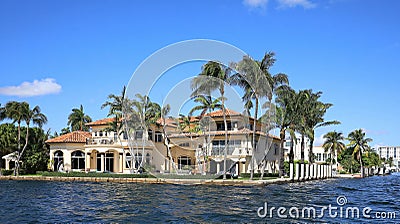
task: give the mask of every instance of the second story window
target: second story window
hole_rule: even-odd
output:
[[[155,132],[155,142],[162,142],[163,141],[162,134],[161,132]]]
[[[135,133],[135,140],[141,140],[143,137],[143,130],[136,130]]]

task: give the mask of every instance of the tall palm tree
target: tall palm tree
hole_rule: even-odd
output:
[[[74,131],[80,130],[81,131],[88,131],[88,127],[84,125],[86,124],[85,123],[91,122],[92,120],[90,116],[84,113],[84,109],[82,105],[80,105],[80,108],[73,108],[72,111],[68,117],[68,122],[67,124],[71,126],[71,130]]]
[[[340,122],[336,120],[330,121],[325,121],[324,118],[326,111],[334,104],[320,102],[319,99],[322,94],[321,91],[314,93],[310,90],[305,90],[306,94],[310,97],[306,100],[305,108],[305,112],[306,116],[304,117],[305,121],[305,129],[307,136],[310,140],[309,151],[309,162],[312,163],[314,162],[313,149],[313,145],[315,137],[315,129],[321,127],[340,124]]]
[[[16,170],[16,174],[19,175],[19,162],[22,156],[28,145],[30,124],[31,121],[33,125],[38,125],[41,129],[43,125],[47,123],[47,118],[42,112],[41,114],[41,110],[39,106],[36,106],[32,109],[30,109],[28,104],[28,110],[26,115],[24,118],[24,120],[26,124],[26,130],[25,143],[21,152],[18,153],[17,159],[16,164],[17,162]]]
[[[348,138],[347,139],[351,142],[347,145],[354,149],[353,151],[353,155],[357,155],[358,156],[361,167],[361,177],[364,177],[363,163],[362,158],[363,151],[367,149],[369,147],[368,143],[373,141],[372,140],[371,138],[366,138],[366,134],[365,133],[362,129],[357,129],[359,130],[355,130],[348,134]]]
[[[122,94],[118,96],[113,94],[108,95],[108,101],[102,104],[101,109],[104,109],[105,107],[109,107],[109,112],[107,116],[114,116],[115,120],[111,124],[113,131],[116,131],[118,138],[121,143],[120,137],[120,133],[123,128],[123,122],[121,121],[123,114],[123,108],[125,101],[126,86],[123,86],[121,93]]]
[[[262,117],[269,116],[273,119],[271,121],[274,128],[279,128],[280,144],[280,148],[279,165],[284,163],[284,152],[283,147],[284,149],[285,136],[287,131],[292,123],[293,117],[292,113],[294,97],[296,93],[293,89],[290,88],[286,91],[278,92],[276,100],[275,98],[276,105],[271,105],[267,103],[263,106],[267,108],[266,114]],[[281,176],[285,175],[283,174],[284,169],[280,167],[279,171],[279,175]]]
[[[226,114],[225,99],[224,94],[225,96],[225,85],[230,83],[232,70],[227,66],[225,66],[219,63],[214,61],[210,61],[203,66],[202,71],[199,75],[192,80],[191,85],[193,91],[192,93],[192,97],[203,94],[210,95],[213,90],[219,90],[220,95],[223,117],[225,133],[224,163],[223,179],[226,179],[227,165],[228,134],[227,125]]]
[[[11,101],[7,103],[6,104],[3,110],[3,118],[5,118],[9,119],[13,121],[13,123],[17,123],[18,137],[17,136],[18,148],[18,154],[20,153],[21,149],[21,123],[27,118],[29,111],[29,105],[27,102],[23,102]],[[15,169],[13,174],[17,175],[18,171]],[[18,166],[18,164],[15,165]]]
[[[213,100],[211,95],[199,95],[194,97],[194,102],[199,103],[199,104],[193,107],[189,112],[189,117],[191,117],[195,111],[200,111],[200,117],[203,118],[207,112],[210,113],[216,109],[222,109],[222,104],[221,106],[220,101],[218,98]],[[206,139],[205,137],[206,152],[209,152],[209,146],[211,139],[211,117],[208,116],[206,120],[206,124],[208,127],[208,135]],[[203,156],[204,163],[205,165],[206,154],[203,150]]]
[[[330,131],[332,132],[329,132],[323,136],[325,140],[323,144],[323,149],[324,147],[325,152],[329,152],[330,154],[331,161],[330,162],[331,166],[333,163],[333,159],[334,159],[336,155],[340,154],[341,151],[345,149],[345,145],[343,142],[344,138],[343,133],[334,131]]]
[[[248,103],[252,100],[256,101],[255,102],[254,106],[253,138],[252,142],[253,146],[253,153],[251,165],[254,166],[254,153],[257,149],[255,143],[256,126],[258,117],[258,113],[259,103],[262,97],[267,97],[270,105],[272,101],[274,93],[278,91],[283,91],[287,89],[289,82],[287,74],[279,73],[273,76],[269,71],[271,67],[272,67],[276,60],[273,52],[266,53],[261,61],[257,61],[252,59],[248,56],[244,56],[242,60],[236,66],[239,73],[234,76],[233,82],[238,85],[242,87],[244,91],[243,100],[248,108],[253,106]],[[254,174],[254,170],[252,167],[250,179],[252,179]]]
[[[107,116],[114,116],[115,118],[113,122],[111,122],[110,127],[111,130],[116,132],[117,138],[120,143],[122,142],[121,137],[121,133],[123,133],[123,124],[124,126],[123,117],[123,109],[126,104],[126,96],[125,98],[126,92],[126,86],[123,86],[121,93],[122,94],[118,96],[113,94],[108,95],[108,101],[106,101],[103,105],[102,103],[101,109],[104,109],[105,107],[109,107],[109,112]]]

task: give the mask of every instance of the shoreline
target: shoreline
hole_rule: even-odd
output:
[[[101,182],[124,183],[135,183],[158,184],[165,184],[188,185],[205,185],[228,186],[263,186],[273,184],[293,183],[300,182],[312,181],[317,180],[323,180],[339,178],[347,178],[342,176],[337,177],[317,179],[292,180],[289,178],[279,178],[267,180],[250,180],[230,179],[226,180],[218,179],[175,179],[153,178],[124,178],[102,177],[60,177],[38,176],[0,176],[0,180],[15,180],[38,181],[48,181],[71,182]]]

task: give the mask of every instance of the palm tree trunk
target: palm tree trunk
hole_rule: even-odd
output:
[[[280,131],[280,152],[279,169],[279,177],[283,177],[284,175],[284,147],[285,133],[285,129],[282,128]]]
[[[18,159],[21,148],[21,141],[20,143],[21,135],[21,121],[18,121],[18,152],[17,157]],[[19,164],[18,162],[20,161],[16,161],[15,166],[14,172],[14,176],[17,176],[19,172],[18,171]]]
[[[225,134],[225,140],[224,157],[224,170],[223,177],[224,181],[226,178],[226,174],[227,170],[226,171],[227,159],[228,139],[228,132],[227,127],[226,114],[224,100],[224,95],[225,94],[221,93],[222,99],[221,98],[223,113],[224,126]]]
[[[258,107],[259,101],[258,103],[258,99],[256,96],[255,103],[255,114],[253,122],[253,131],[252,148],[251,166],[251,171],[250,180],[252,180],[254,176],[254,164],[256,148],[257,148],[255,142],[256,138],[256,129],[257,121],[258,111]]]
[[[310,142],[309,153],[309,162],[310,164],[314,163],[314,159],[313,148],[314,138],[310,138]]]
[[[302,134],[301,139],[301,163],[304,163],[304,148],[305,150],[304,144],[305,138],[304,134]]]
[[[18,177],[19,173],[19,168],[20,170],[19,163],[21,158],[26,148],[27,148],[29,135],[29,124],[27,124],[27,128],[26,132],[25,143],[21,152],[19,154],[18,152],[17,160],[17,164],[18,164],[16,173]]]
[[[362,158],[362,150],[360,147],[359,151],[360,159],[361,173],[361,178],[364,178],[364,170]]]
[[[290,136],[291,140],[290,150],[289,155],[289,163],[294,163],[294,140],[292,136]]]

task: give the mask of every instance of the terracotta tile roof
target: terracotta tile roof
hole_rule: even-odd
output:
[[[212,113],[207,113],[206,116],[217,117],[222,117],[223,115],[223,113],[222,108],[221,110],[210,112]],[[226,111],[226,116],[236,116],[241,115],[241,114],[235,111],[231,110],[227,108],[226,107],[225,113]]]
[[[91,133],[83,131],[73,131],[75,132],[68,133],[52,139],[47,140],[46,143],[86,143],[86,139],[91,137]]]
[[[165,124],[169,126],[173,126],[176,127],[177,125],[177,120],[170,117],[165,119]],[[162,117],[161,119],[160,117],[157,121],[158,124],[162,125],[163,123]]]
[[[87,126],[91,126],[106,125],[111,123],[116,120],[114,119],[116,118],[105,118],[103,119],[102,119],[91,122],[84,124]]]

